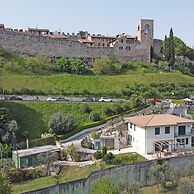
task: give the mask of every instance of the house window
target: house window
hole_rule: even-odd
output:
[[[170,134],[170,127],[165,127],[165,134]]]
[[[131,130],[133,125],[131,122],[130,125]]]
[[[186,145],[188,145],[188,138],[186,138]]]
[[[105,46],[104,42],[103,44],[103,48]]]
[[[100,43],[98,43],[98,46],[100,46]]]
[[[134,131],[136,131],[136,125],[134,123]]]
[[[178,129],[178,135],[186,135],[186,127],[184,126],[179,126]]]
[[[159,135],[160,133],[160,128],[155,128],[155,135]]]
[[[123,39],[119,40],[122,42],[120,43],[123,43]]]
[[[119,50],[122,50],[123,48],[124,47],[119,47]]]
[[[130,50],[130,47],[126,47],[126,50]]]

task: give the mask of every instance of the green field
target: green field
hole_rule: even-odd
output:
[[[166,83],[174,83],[178,85],[192,83],[194,83],[194,78],[185,75],[178,72],[172,73],[133,73],[125,75],[109,76],[90,76],[62,74],[57,75],[45,76],[16,75],[10,74],[3,74],[3,89],[14,92],[19,91],[26,89],[33,90],[38,94],[69,95],[83,95],[88,96],[86,95],[90,94],[94,96],[108,95],[112,96],[115,94],[121,97],[121,91],[128,86],[136,84],[144,84],[148,85],[152,83],[157,83],[161,82]]]
[[[65,114],[66,115],[71,115],[76,118],[75,119],[79,127],[95,123],[89,119],[89,115],[85,113],[82,112],[82,107],[85,106],[85,103],[78,103],[50,102],[5,102],[1,101],[0,103],[0,107],[7,107],[9,110],[14,119],[18,121],[20,128],[21,126],[20,131],[22,132],[26,131],[29,135],[29,139],[40,138],[41,133],[48,131],[48,122],[51,116],[52,115],[57,112],[61,112]],[[94,111],[96,111],[100,113],[102,118],[103,119],[107,118],[103,111],[106,107],[111,107],[115,104],[113,103],[88,103],[89,107]]]

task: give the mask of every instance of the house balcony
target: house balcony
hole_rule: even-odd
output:
[[[179,133],[175,133],[175,137],[179,137],[188,136],[192,136],[193,135],[194,137],[194,130],[193,132]]]

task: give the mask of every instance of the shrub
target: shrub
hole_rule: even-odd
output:
[[[73,143],[67,147],[67,152],[70,156],[72,160],[72,161],[76,161],[76,162],[80,161],[80,157],[81,159],[80,154],[78,149]]]
[[[102,149],[102,153],[103,157],[107,154],[107,149],[105,145]]]
[[[91,138],[96,139],[94,138],[99,138],[101,134],[101,132],[97,131],[91,131],[93,132],[89,132],[91,133],[89,134]]]
[[[39,168],[31,169],[22,169],[14,168],[9,170],[7,175],[9,180],[10,180],[11,183],[15,183],[24,181],[29,180],[40,177],[44,176],[44,173],[41,167],[37,167]]]
[[[122,107],[118,104],[115,104],[113,107],[113,111],[117,114],[119,114],[123,112],[124,111]]]
[[[100,113],[96,112],[91,112],[89,115],[90,120],[94,121],[98,121],[102,119],[101,118]]]
[[[76,58],[70,58],[64,57],[58,60],[56,66],[57,64],[57,70],[61,72],[66,72],[72,74],[83,74],[87,72],[86,66],[84,62],[80,59]]]
[[[54,133],[59,134],[63,134],[63,133],[71,131],[76,125],[74,118],[71,116],[64,116],[63,113],[58,112],[51,116],[50,120],[48,124],[49,128],[53,130]]]
[[[103,156],[102,151],[101,150],[97,150],[94,154],[95,155],[93,155],[96,160],[97,158],[97,160],[102,158]]]
[[[104,111],[104,112],[107,116],[111,116],[114,115],[114,111],[109,107],[106,107]]]
[[[104,160],[106,164],[113,164],[113,161],[115,157],[113,153],[110,152],[104,156],[103,159]]]
[[[81,108],[83,113],[89,114],[92,110],[87,104],[84,104],[82,108]]]

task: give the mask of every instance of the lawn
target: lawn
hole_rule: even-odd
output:
[[[172,73],[133,73],[125,75],[109,76],[93,76],[73,75],[65,74],[45,76],[22,75],[18,75],[5,73],[3,76],[3,89],[11,91],[15,93],[18,91],[25,91],[25,89],[34,90],[37,94],[70,95],[83,95],[87,96],[89,94],[95,96],[108,95],[112,96],[116,95],[121,96],[121,91],[130,85],[139,84],[147,84],[163,82],[164,83],[175,83],[178,85],[189,83],[194,83],[194,79],[186,75],[176,72]]]
[[[46,187],[53,185],[55,185],[57,180],[56,179],[54,176],[50,176],[46,177],[43,177],[28,181],[16,184],[13,184],[13,185],[12,189],[14,194],[16,194],[26,191],[24,192],[29,191]],[[67,168],[64,172],[61,178],[60,177],[60,182],[64,182],[71,181],[88,177],[91,172],[94,171],[100,170],[100,166],[94,165],[90,166],[88,166],[80,168],[78,167],[67,167]]]
[[[78,127],[79,127],[96,123],[95,122],[91,121],[88,114],[82,112],[82,108],[86,105],[83,103],[75,103],[53,102],[5,102],[1,101],[0,103],[0,107],[7,107],[9,110],[14,119],[18,121],[20,127],[20,131],[23,133],[24,132],[28,132],[29,136],[30,139],[39,138],[40,138],[41,133],[48,131],[48,122],[51,116],[52,115],[57,112],[61,112],[65,114],[66,115],[71,115],[76,118],[75,119],[77,123]],[[93,110],[91,111],[96,111],[100,113],[102,118],[103,119],[107,118],[103,111],[106,107],[111,107],[115,104],[113,103],[88,103],[88,106]]]

